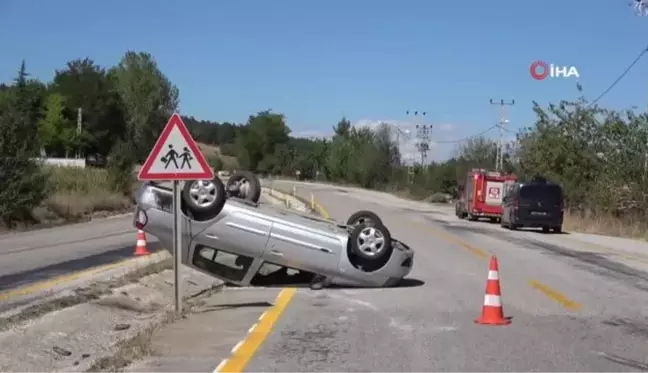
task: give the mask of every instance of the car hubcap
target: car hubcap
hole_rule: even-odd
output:
[[[216,189],[214,183],[210,181],[198,181],[193,183],[190,189],[190,195],[193,201],[197,206],[204,207],[211,205],[215,201],[216,197]]]
[[[383,234],[378,230],[372,227],[367,227],[361,231],[357,239],[358,248],[367,256],[375,256],[384,250],[385,243],[385,239]]]
[[[239,198],[246,198],[249,192],[249,187],[250,189],[249,183],[246,179],[242,179],[231,184],[229,188],[228,189],[232,192],[236,194]]]

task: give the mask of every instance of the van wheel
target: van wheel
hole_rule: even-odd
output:
[[[367,226],[379,225],[383,225],[382,221],[378,215],[373,212],[365,210],[361,210],[354,213],[347,219],[347,225],[352,226],[359,225],[361,224]]]
[[[228,196],[237,197],[256,203],[259,201],[261,193],[261,186],[260,181],[254,173],[247,171],[238,171],[230,176],[227,182],[226,189]]]
[[[186,182],[182,191],[182,198],[188,211],[188,215],[190,215],[196,220],[209,220],[215,218],[221,211],[224,206],[226,199],[225,188],[220,178],[216,177],[210,181],[196,181]]]
[[[391,235],[388,229],[383,224],[376,224],[372,226],[368,226],[361,224],[356,226],[351,233],[349,239],[350,244],[349,249],[351,255],[359,259],[361,265],[373,267],[379,263],[384,264],[391,254],[393,250]]]

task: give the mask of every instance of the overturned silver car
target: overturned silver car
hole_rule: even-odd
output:
[[[230,176],[226,187],[221,180],[185,182],[182,192],[182,213],[183,234],[181,251],[183,264],[237,286],[266,286],[302,283],[319,284],[319,288],[330,285],[365,287],[396,286],[412,270],[414,251],[405,244],[393,238],[378,216],[370,211],[360,211],[350,216],[346,225],[258,202],[261,192],[260,180],[249,172],[238,172]],[[173,221],[172,190],[157,183],[143,183],[136,194],[135,226],[158,238],[167,249],[171,251]],[[288,272],[298,272],[292,276]]]

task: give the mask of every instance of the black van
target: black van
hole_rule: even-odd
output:
[[[559,185],[548,182],[544,179],[540,178],[536,178],[530,183],[516,183],[512,185],[503,199],[503,212],[501,220],[501,226],[513,230],[522,227],[541,227],[545,233],[551,231],[559,234],[562,230],[564,210],[563,190]]]

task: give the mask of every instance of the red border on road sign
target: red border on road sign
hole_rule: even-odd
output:
[[[168,180],[172,181],[195,180],[210,180],[214,178],[214,173],[212,169],[208,164],[194,139],[192,137],[186,126],[178,113],[174,113],[169,120],[155,144],[152,150],[138,174],[139,181],[157,181]],[[162,149],[174,126],[177,127],[187,144],[196,158],[196,160],[202,169],[202,171],[190,173],[151,173],[150,169],[159,156]]]

